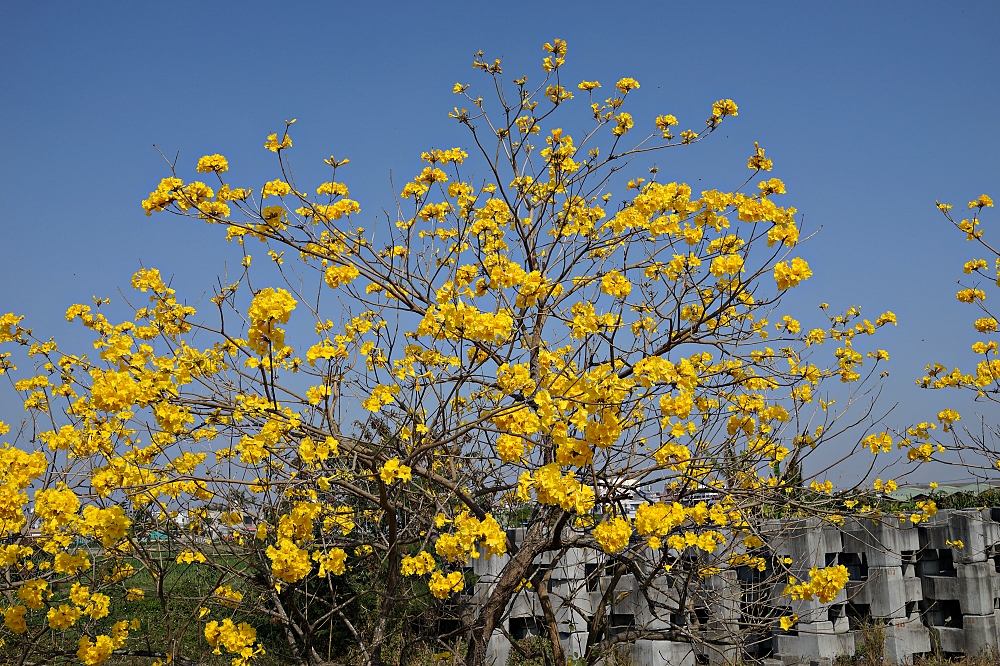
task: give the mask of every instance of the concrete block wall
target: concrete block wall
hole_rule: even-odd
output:
[[[882,626],[886,659],[893,664],[911,664],[915,655],[933,652],[977,654],[1000,649],[1000,509],[941,511],[928,522],[917,526],[888,517],[881,521],[850,519],[838,528],[813,519],[769,520],[756,527],[767,546],[750,554],[767,557],[768,569],[759,575],[752,570],[725,568],[717,575],[689,582],[671,574],[654,578],[653,587],[643,591],[632,572],[621,576],[612,591],[606,556],[595,550],[572,548],[553,566],[551,553],[539,558],[537,566],[552,566],[549,588],[564,649],[569,656],[584,654],[588,640],[588,621],[607,598],[611,633],[632,630],[667,633],[681,625],[693,641],[641,639],[627,645],[634,666],[686,666],[734,663],[749,656],[775,666],[832,660],[841,655],[853,655],[867,638],[861,626]],[[850,583],[830,602],[791,600],[782,594],[788,575],[807,581],[810,568],[844,564],[850,572]],[[542,612],[536,591],[526,588],[519,591],[507,609],[504,629],[514,638],[543,634]],[[472,560],[477,582],[471,592],[474,598],[484,598],[508,561],[506,556]],[[498,630],[489,642],[493,666],[505,666],[510,650],[508,639]],[[778,618],[795,614],[799,622],[789,631],[780,630]],[[508,532],[516,543],[524,536],[522,528]]]

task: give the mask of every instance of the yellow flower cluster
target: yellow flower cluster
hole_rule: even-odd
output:
[[[558,463],[549,463],[539,469],[532,475],[525,471],[520,475],[517,496],[522,501],[529,501],[528,491],[533,488],[536,500],[543,504],[558,506],[567,511],[574,511],[579,514],[589,513],[594,508],[595,494],[591,487],[578,481],[572,471],[563,476]]]
[[[306,437],[301,440],[298,447],[299,455],[305,463],[310,464],[321,462],[332,456],[338,455],[339,451],[339,443],[337,439],[328,436],[321,442],[314,442],[311,438]]]
[[[898,489],[898,486],[894,480],[890,479],[884,482],[882,478],[877,478],[873,484],[873,489],[877,492],[882,492],[891,493]]]
[[[506,533],[489,513],[482,521],[464,511],[454,518],[454,532],[441,534],[435,542],[435,553],[450,562],[467,563],[469,556],[476,560],[481,556],[476,544],[483,545],[487,559],[507,552],[507,540]]]
[[[627,547],[633,531],[632,527],[627,518],[616,516],[597,525],[593,531],[594,538],[605,552],[611,554],[620,552]]]
[[[333,548],[325,553],[317,551],[312,554],[312,559],[317,562],[319,569],[319,576],[324,577],[331,573],[335,575],[343,575],[346,571],[346,560],[347,554],[343,549],[337,548]]]
[[[362,402],[362,406],[366,409],[373,412],[377,412],[384,406],[393,402],[395,398],[394,396],[399,392],[399,385],[377,385],[372,391],[371,395]]]
[[[245,666],[254,657],[265,653],[263,647],[258,643],[256,647],[252,646],[256,640],[256,630],[249,624],[242,622],[237,625],[230,619],[226,617],[221,624],[216,621],[211,621],[206,624],[204,631],[205,640],[214,648],[213,654],[222,654],[221,648],[225,648],[228,653],[238,655],[232,659],[232,666]]]
[[[276,578],[286,582],[293,583],[305,577],[312,568],[308,551],[300,548],[290,539],[280,539],[277,548],[271,544],[265,552],[271,563],[272,572]]]
[[[421,161],[433,164],[463,164],[464,159],[468,157],[468,153],[457,147],[447,150],[435,149],[421,153]]]
[[[788,585],[784,589],[783,594],[789,596],[793,599],[811,601],[817,597],[821,603],[831,603],[846,585],[849,578],[849,573],[846,567],[842,565],[836,565],[821,569],[814,567],[809,571],[810,581],[799,583],[794,577],[790,577]]]
[[[202,156],[197,163],[196,170],[201,173],[215,172],[220,174],[224,172],[228,171],[228,162],[226,158],[219,154]]]
[[[893,441],[891,436],[887,432],[882,432],[877,434],[872,434],[866,437],[863,441],[863,446],[867,448],[874,454],[891,452]]]
[[[405,576],[423,575],[432,571],[436,568],[436,563],[433,557],[427,551],[422,551],[415,556],[405,556],[401,562],[401,573]]]
[[[601,279],[601,289],[604,293],[617,298],[625,298],[631,293],[632,285],[628,278],[620,273],[616,270],[612,270],[604,275]]]
[[[194,552],[190,550],[185,550],[177,556],[176,563],[181,564],[188,564],[203,563],[207,561],[205,556],[202,553]]]
[[[429,336],[437,340],[446,339],[455,341],[462,340],[501,343],[509,337],[515,320],[509,311],[504,310],[494,313],[482,312],[472,305],[460,301],[430,307],[416,330],[417,336]]]
[[[916,508],[919,510],[909,515],[909,521],[914,524],[919,524],[927,521],[937,513],[938,509],[934,500],[922,500],[916,502]],[[906,519],[901,515],[901,522]]]
[[[282,149],[292,147],[292,141],[290,137],[286,132],[283,136],[280,142],[279,141],[276,133],[273,133],[267,136],[264,146],[267,149],[273,152],[277,152]]]
[[[778,262],[774,268],[774,277],[779,290],[784,290],[796,286],[801,282],[812,276],[812,272],[807,263],[800,258],[796,257],[790,262]]]
[[[676,502],[670,504],[664,503],[649,504],[644,502],[637,507],[635,521],[635,527],[638,534],[647,538],[647,544],[654,549],[658,549],[661,545],[661,540],[667,536],[672,530],[684,523],[687,518],[687,513],[684,506]]]
[[[342,266],[331,266],[326,269],[324,276],[326,282],[331,288],[336,289],[341,286],[348,284],[358,277],[359,271],[356,267],[348,265]]]
[[[5,444],[0,449],[0,538],[20,531],[26,521],[24,509],[29,500],[26,489],[43,476],[47,468],[47,462],[44,450],[28,453]]]
[[[286,352],[284,343],[285,331],[278,324],[286,324],[298,303],[287,290],[268,287],[259,291],[252,300],[248,313],[251,324],[248,334],[249,347],[258,355],[265,356],[269,353],[279,356]]]
[[[680,551],[690,547],[696,547],[708,553],[712,553],[720,546],[725,544],[726,540],[723,534],[714,530],[709,530],[700,533],[696,533],[691,531],[686,531],[683,535],[677,534],[670,536],[667,540],[668,547]]]
[[[429,589],[434,597],[441,599],[447,599],[451,593],[464,590],[464,577],[461,571],[456,571],[444,576],[440,571],[435,570],[432,574],[428,584]]]
[[[735,275],[744,271],[744,260],[742,256],[734,253],[714,258],[711,263],[710,268],[710,272],[717,277],[722,277],[728,275]]]
[[[412,478],[412,471],[410,467],[400,464],[399,458],[393,458],[385,462],[380,471],[380,477],[384,483],[391,484],[397,479],[404,482],[409,482]]]
[[[519,392],[529,396],[534,390],[536,385],[531,376],[530,368],[525,364],[516,364],[512,366],[504,362],[497,370],[497,382],[501,390],[505,393],[509,395]]]

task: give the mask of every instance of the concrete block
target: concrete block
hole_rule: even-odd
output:
[[[834,605],[843,604],[849,601],[848,594],[848,590],[845,586],[831,602],[827,603],[822,603],[817,599],[811,600],[792,600],[787,597],[781,597],[776,605],[789,607],[790,613],[798,615],[804,621],[810,622],[825,620],[829,612],[829,608]],[[779,594],[783,585],[777,585]]]
[[[743,596],[736,571],[731,569],[705,580],[695,596],[709,611],[712,620],[727,623],[738,623],[741,616],[740,604]]]
[[[695,666],[695,653],[692,644],[670,641],[637,640],[630,647],[630,654],[633,666]]]
[[[995,602],[1000,584],[1000,576],[995,571],[992,561],[956,565],[957,576],[926,576],[922,578],[924,597],[930,600],[958,600],[963,614],[982,615],[991,614],[995,608]]]
[[[949,576],[925,576],[921,578],[922,584],[922,594],[924,598],[928,600],[957,600],[959,597],[959,583],[957,577]]]
[[[885,657],[891,664],[913,664],[913,654],[923,654],[931,651],[930,632],[921,622],[918,616],[911,619],[895,620],[885,628]]]
[[[783,521],[768,521],[768,537],[770,546],[775,549],[780,557],[791,557],[795,566],[806,571],[815,566],[822,567],[826,566],[826,552],[839,552],[839,548],[833,551],[826,551],[828,538],[821,522],[816,518]]]
[[[992,613],[988,615],[963,615],[964,653],[973,656],[992,651],[998,648],[998,619],[997,614]]]
[[[905,593],[905,598],[907,602],[921,601],[923,599],[922,590],[922,583],[920,578],[914,577],[904,577]]]
[[[884,567],[903,565],[901,551],[916,551],[919,547],[919,535],[916,529],[908,524],[899,526],[882,521],[854,519],[846,522],[843,531],[843,552],[864,554],[868,565]]]
[[[513,618],[535,617],[543,615],[537,595],[531,590],[523,589],[514,596],[509,605],[508,617]]]
[[[612,612],[616,614],[631,615],[636,615],[640,610],[644,602],[641,594],[636,588],[635,578],[632,574],[628,574],[621,577],[612,594]]]
[[[776,652],[784,660],[786,656],[793,656],[798,657],[800,661],[825,658],[834,659],[838,656],[843,655],[853,656],[855,649],[854,634],[850,632],[839,634],[833,632],[833,623],[829,621],[808,623],[799,622],[797,626],[797,635],[779,634],[775,636]]]
[[[648,589],[646,594],[653,603],[653,609],[643,598],[643,603],[638,604],[635,620],[637,627],[649,630],[666,630],[671,628],[670,613],[679,609],[679,600],[670,588],[657,587],[655,584]]]
[[[935,550],[941,550],[949,548],[947,542],[951,540],[951,535],[949,526],[946,522],[942,524],[933,524],[921,525],[918,530],[920,537],[920,547]]]
[[[577,631],[566,634],[560,633],[561,642],[565,653],[568,657],[580,658],[586,653],[586,649],[589,633],[585,631]]]
[[[850,601],[857,604],[864,604],[870,606],[871,615],[878,618],[903,618],[907,617],[906,606],[906,584],[902,576],[902,572],[899,566],[893,567],[869,567],[868,572],[869,576],[867,580],[851,584]]]
[[[937,550],[929,549],[922,553],[916,564],[915,573],[918,576],[938,575],[941,571],[941,563],[937,556]],[[929,556],[933,553],[933,557]]]
[[[501,632],[497,631],[492,634],[487,646],[486,660],[487,666],[506,666],[510,655],[511,646],[509,640]]]
[[[933,630],[937,633],[939,645],[942,652],[951,653],[961,653],[965,651],[965,640],[964,631],[962,628],[937,626]]]
[[[472,560],[472,565],[473,573],[478,576],[481,582],[493,582],[497,579],[511,557],[506,554],[486,558],[484,555]]]
[[[949,527],[951,535],[951,542],[960,541],[964,544],[962,549],[952,548],[952,554],[955,562],[965,564],[986,561],[990,550],[1000,539],[1000,525],[986,519],[981,511],[970,510],[952,511],[949,516]]]
[[[702,657],[708,661],[710,665],[735,664],[740,661],[741,651],[738,645],[719,643],[707,643],[699,642],[695,644],[695,649],[697,656]]]
[[[993,578],[996,576],[992,560],[987,562],[978,562],[956,566],[958,574],[958,598],[963,614],[980,615],[992,614],[994,610],[994,589]]]
[[[556,621],[559,627],[560,632],[571,633],[587,630],[587,619],[580,609],[573,604],[571,599],[565,602],[550,597],[554,607]]]
[[[597,554],[590,550],[579,548],[570,548],[559,561],[555,563],[551,576],[553,579],[566,580],[583,580],[586,576],[586,564],[597,564]]]
[[[549,592],[550,601],[556,610],[564,607],[568,609],[573,608],[579,613],[592,615],[594,611],[591,601],[591,596],[587,591],[583,580],[572,580],[570,581],[557,581],[551,584]]]

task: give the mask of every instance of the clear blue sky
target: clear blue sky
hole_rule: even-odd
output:
[[[673,112],[685,126],[699,127],[712,101],[726,96],[738,102],[741,114],[701,146],[657,158],[663,174],[698,186],[732,188],[746,175],[745,162],[755,140],[765,147],[809,231],[822,227],[819,237],[800,248],[817,275],[795,292],[789,308],[859,304],[870,317],[891,308],[901,324],[880,337],[892,356],[883,404],[900,404],[889,421],[911,423],[955,405],[970,421],[976,408],[992,422],[1000,422],[1000,410],[990,405],[973,407],[954,394],[921,392],[912,383],[929,360],[971,366],[974,311],[954,298],[962,263],[975,254],[934,209],[935,198],[961,205],[984,192],[1000,198],[1000,91],[1000,47],[995,34],[1000,14],[997,2],[538,3],[132,2],[49,3],[7,0],[0,5],[0,120],[6,129],[0,144],[0,310],[22,313],[38,332],[75,345],[85,340],[61,318],[67,306],[96,294],[114,296],[141,262],[178,276],[175,284],[192,299],[207,290],[233,254],[216,230],[162,215],[145,218],[138,203],[165,173],[154,143],[189,168],[202,154],[220,152],[230,158],[232,181],[256,183],[271,173],[262,138],[296,116],[294,161],[306,181],[319,180],[321,158],[331,154],[353,160],[345,179],[368,214],[390,204],[389,170],[407,177],[416,169],[420,149],[464,144],[466,137],[448,117],[453,82],[479,83],[470,66],[475,50],[505,59],[505,72],[540,77],[541,44],[558,36],[569,41],[567,78],[611,81],[630,75],[641,82],[632,111],[637,120]],[[13,408],[8,390],[0,400],[0,412]],[[945,470],[940,479],[964,476]]]

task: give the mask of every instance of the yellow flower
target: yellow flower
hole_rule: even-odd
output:
[[[266,198],[270,196],[279,197],[283,197],[291,191],[291,186],[287,183],[277,178],[277,180],[266,182],[262,190],[262,197]]]
[[[16,634],[22,634],[27,630],[27,626],[25,618],[28,609],[24,606],[20,605],[6,608],[3,612],[5,626],[11,631]]]
[[[211,172],[222,173],[228,170],[228,162],[225,157],[219,154],[205,155],[199,159],[197,164],[196,171],[203,173]]]
[[[264,144],[265,148],[273,152],[277,152],[279,149],[283,149],[292,146],[292,139],[286,134],[284,135],[281,142],[279,143],[276,133],[271,133],[267,138]]]
[[[179,564],[187,564],[202,563],[206,562],[206,558],[203,554],[191,551],[192,550],[185,550],[177,556],[176,561]]]
[[[107,660],[111,655],[115,647],[114,643],[111,637],[106,635],[100,635],[92,642],[88,636],[84,636],[79,639],[78,645],[77,658],[87,666],[97,666]]]
[[[432,573],[428,586],[433,596],[439,599],[447,599],[452,592],[458,592],[464,589],[464,577],[461,571],[456,571],[451,573],[446,576],[442,575],[440,571],[436,570]]]
[[[436,563],[431,555],[425,551],[422,551],[415,556],[405,556],[401,562],[401,571],[402,575],[407,576],[422,575],[435,569]]]
[[[784,290],[796,286],[801,282],[812,276],[812,272],[807,263],[800,258],[795,257],[790,263],[786,262],[780,262],[775,265],[774,270],[774,277],[779,290]]]
[[[798,621],[798,617],[796,613],[796,615],[782,617],[779,622],[782,630],[789,631],[794,625]]]
[[[617,90],[623,94],[626,94],[633,89],[637,89],[641,86],[634,78],[626,77],[619,80],[616,84]]]
[[[992,199],[986,194],[982,194],[979,198],[968,203],[969,210],[973,208],[993,207],[994,203]]]
[[[593,529],[593,533],[594,537],[605,552],[610,553],[617,553],[626,548],[633,531],[627,519],[623,518],[619,516],[615,516],[610,520],[603,522]]]
[[[74,625],[82,614],[79,609],[62,603],[58,608],[54,607],[50,608],[47,614],[47,621],[50,628],[58,630],[64,630]]]
[[[228,653],[240,655],[232,661],[233,666],[244,666],[252,656],[263,651],[259,644],[254,650],[253,645],[256,640],[256,630],[244,621],[237,625],[230,619],[226,617],[221,624],[215,620],[206,624],[204,631],[205,638],[209,645],[215,648],[214,654],[221,654],[221,648],[225,648]]]
[[[17,588],[17,596],[24,601],[28,608],[35,610],[43,608],[43,596],[48,586],[47,581],[36,579],[24,583]]]
[[[293,583],[305,577],[312,568],[308,551],[299,548],[289,539],[281,539],[277,548],[269,546],[265,552],[272,564],[272,572],[276,578],[286,582]]]
[[[347,554],[343,549],[337,548],[332,548],[328,552],[324,553],[317,551],[313,553],[312,559],[318,563],[319,567],[319,575],[322,577],[326,576],[328,572],[337,575],[343,575],[346,571],[346,560]]]
[[[380,476],[383,482],[387,484],[391,484],[397,479],[408,483],[412,478],[412,472],[410,467],[405,465],[401,465],[398,458],[393,458],[385,462],[380,471]]]
[[[631,282],[623,275],[616,270],[612,270],[604,275],[601,280],[601,289],[604,293],[612,296],[616,298],[625,298],[630,294],[632,287]]]
[[[796,583],[793,578],[782,593],[789,596],[795,600],[804,600],[811,601],[818,596],[820,603],[829,603],[834,600],[847,583],[849,578],[849,574],[847,568],[841,564],[820,569],[814,566],[809,572],[810,578],[809,582]]]
[[[373,412],[377,412],[384,406],[394,401],[394,397],[399,391],[399,386],[395,385],[378,385],[373,390],[370,396],[362,402],[362,406],[366,409]]]

